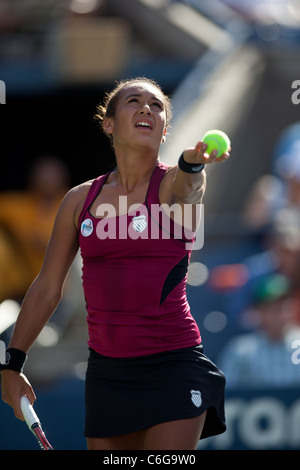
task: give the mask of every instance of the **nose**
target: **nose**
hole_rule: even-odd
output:
[[[140,114],[151,114],[151,109],[148,103],[143,103],[139,111]]]

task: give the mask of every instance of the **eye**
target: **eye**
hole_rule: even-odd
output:
[[[156,107],[161,110],[163,109],[163,105],[159,102],[153,102],[152,106]]]
[[[138,101],[138,99],[136,98],[130,98],[128,101],[128,103],[133,103],[133,102],[137,103]]]

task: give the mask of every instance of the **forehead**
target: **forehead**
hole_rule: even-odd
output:
[[[140,83],[132,84],[125,87],[122,92],[122,97],[125,98],[130,95],[132,94],[143,95],[149,95],[164,102],[164,96],[160,90],[156,87],[153,85],[146,83],[141,83],[143,82]]]

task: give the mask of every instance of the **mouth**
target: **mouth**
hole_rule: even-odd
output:
[[[135,127],[139,128],[152,130],[152,123],[150,121],[146,120],[141,120],[136,123]]]

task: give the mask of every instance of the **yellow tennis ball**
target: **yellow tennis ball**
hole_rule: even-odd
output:
[[[217,157],[220,157],[222,154],[227,152],[230,147],[231,144],[229,139],[227,135],[223,132],[219,130],[211,130],[207,132],[206,133],[203,138],[203,142],[207,144],[207,148],[206,153],[210,154],[213,150],[218,150]]]

